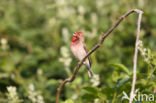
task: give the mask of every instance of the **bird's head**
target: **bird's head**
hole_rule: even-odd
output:
[[[83,33],[79,31],[80,32],[75,32],[73,33],[72,42],[77,41],[84,41],[84,37]]]

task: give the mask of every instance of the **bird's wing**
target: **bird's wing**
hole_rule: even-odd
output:
[[[83,47],[86,52],[87,54],[88,52],[88,51],[87,47],[85,43],[83,43]],[[88,58],[90,66],[91,66],[91,60],[89,56],[88,57]]]

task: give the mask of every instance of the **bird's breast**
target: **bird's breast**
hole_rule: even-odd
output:
[[[82,43],[79,43],[76,45],[71,46],[71,50],[74,56],[80,60],[84,59],[83,58],[86,54],[86,52],[84,48]]]

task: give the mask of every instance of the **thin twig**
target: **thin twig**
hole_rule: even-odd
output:
[[[140,32],[140,28],[142,16],[143,12],[137,9],[135,9],[135,13],[136,11],[139,15],[137,23],[137,33],[135,45],[134,59],[133,62],[133,78],[131,90],[130,94],[129,103],[132,103],[134,96],[135,86],[136,80],[136,76],[137,62],[138,48],[138,44]]]
[[[79,69],[82,65],[86,58],[90,55],[101,46],[107,36],[110,35],[111,32],[120,24],[122,20],[132,13],[135,12],[137,12],[137,9],[133,9],[131,10],[130,10],[122,16],[121,16],[117,22],[109,29],[108,30],[106,33],[102,33],[102,37],[100,41],[93,47],[81,61],[77,63],[77,65],[74,70],[74,72],[71,78],[68,78],[63,81],[57,90],[56,99],[56,103],[59,103],[59,99],[62,87],[68,82],[72,82],[75,78]]]

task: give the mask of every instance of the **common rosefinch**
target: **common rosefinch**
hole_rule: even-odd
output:
[[[73,54],[77,59],[81,60],[85,57],[88,52],[88,50],[84,41],[84,36],[82,32],[75,32],[73,35],[71,43],[71,50]],[[84,61],[84,65],[85,64],[88,71],[89,78],[90,77],[94,76],[93,75],[92,71],[91,70],[91,64],[90,57],[89,57]]]

